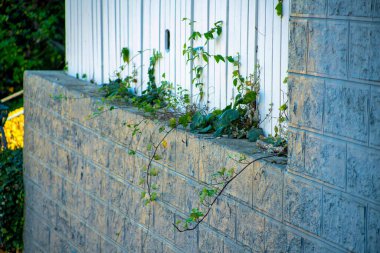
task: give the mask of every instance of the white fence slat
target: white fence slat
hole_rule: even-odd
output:
[[[180,13],[177,17],[177,25],[181,30],[176,34],[180,34],[180,41],[178,46],[178,50],[176,53],[177,61],[178,65],[176,70],[180,73],[180,77],[176,79],[180,86],[184,89],[191,91],[191,74],[190,76],[191,68],[191,64],[186,62],[186,57],[182,54],[183,46],[185,43],[189,46],[188,37],[190,36],[191,30],[190,26],[188,25],[188,21],[182,21],[183,18],[191,18],[191,10],[192,0],[184,0],[179,3],[180,5]]]
[[[93,18],[92,22],[93,26],[92,28],[93,32],[93,42],[94,62],[93,77],[95,82],[100,83],[104,82],[103,73],[104,75],[103,66],[103,54],[102,56],[103,44],[102,21],[102,8],[100,0],[94,0],[93,3],[92,10],[93,8]]]
[[[248,73],[254,73],[256,67],[257,61],[257,55],[256,51],[258,38],[257,25],[258,16],[257,9],[257,1],[259,0],[251,0],[247,2],[249,6],[248,9],[248,41],[248,50],[247,54],[248,60],[247,66],[248,64]]]
[[[273,117],[271,125],[272,130],[277,123],[279,112],[279,106],[281,102],[281,93],[279,92],[276,93],[272,91],[281,90],[281,31],[282,27],[281,25],[282,21],[281,17],[277,16],[275,9],[273,7],[273,14],[274,16],[272,33],[273,31],[273,53],[272,57],[273,65],[272,74],[272,87],[271,92],[273,107],[273,114],[272,112]],[[273,0],[273,6],[276,6],[277,0]]]
[[[142,88],[143,90],[147,88],[147,85],[146,85],[149,80],[148,76],[149,60],[150,57],[153,52],[151,45],[152,38],[151,37],[152,30],[151,29],[152,20],[151,7],[151,0],[144,0],[143,3],[143,35],[142,33],[143,39],[142,38],[143,45],[142,49],[143,61],[142,72],[143,76],[142,81]]]
[[[287,100],[286,96],[288,91],[287,89],[287,85],[282,83],[285,78],[286,78],[288,69],[288,48],[289,30],[290,0],[284,0],[283,3],[283,15],[281,33],[281,90],[281,94],[280,105],[284,104]]]
[[[69,62],[71,62],[71,48],[72,44],[71,43],[71,29],[72,31],[71,22],[71,16],[70,18],[71,12],[71,1],[69,0],[65,0],[65,43],[66,47],[65,52],[65,64]],[[68,73],[71,74],[71,66],[69,65]]]
[[[228,25],[227,21],[228,9],[228,0],[217,0],[216,7],[216,20],[219,21],[219,20],[223,21],[223,30],[220,38],[216,39],[215,44],[215,51],[219,54],[223,56],[227,55],[227,41]],[[216,93],[218,98],[215,103],[215,105],[223,109],[228,103],[227,98],[227,65],[221,62],[216,65],[215,81],[215,85],[219,85],[216,88]]]
[[[208,106],[210,110],[211,110],[217,107],[216,104],[216,99],[217,95],[216,92],[217,92],[215,80],[215,69],[217,64],[216,63],[212,57],[209,62],[208,73],[208,85],[207,94]],[[217,23],[216,16],[216,0],[210,0],[209,3],[209,29],[213,26],[216,21]],[[211,40],[209,43],[209,49],[208,49],[210,54],[215,55],[215,40]]]
[[[253,73],[252,72],[248,70],[250,69],[248,63],[248,29],[249,19],[248,21],[249,15],[249,0],[241,0],[241,4],[240,13],[238,20],[240,20],[240,25],[238,26],[238,30],[240,30],[240,55],[241,69],[241,73],[244,77],[248,76],[249,73]]]
[[[198,31],[202,34],[208,31],[208,1],[202,0],[193,0],[194,7],[193,20],[197,22],[194,23],[194,31]],[[201,82],[203,83],[203,90],[204,92],[208,90],[208,73],[207,68],[204,68]],[[196,83],[194,83],[192,89],[194,91],[192,95],[195,100],[193,101],[199,101],[200,91],[200,87],[195,87]],[[196,39],[194,43],[193,47],[204,47],[204,39]],[[206,64],[203,60],[196,60],[193,65],[202,66]],[[207,94],[204,94],[203,104],[206,105]],[[207,51],[207,47],[203,49]]]

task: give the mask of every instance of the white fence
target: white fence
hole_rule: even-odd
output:
[[[213,54],[232,55],[240,52],[242,65],[241,69],[244,76],[253,73],[256,63],[260,64],[261,76],[260,112],[263,118],[268,112],[273,103],[272,119],[266,120],[262,126],[267,133],[271,133],[274,126],[277,122],[278,108],[284,101],[284,93],[287,89],[282,82],[286,75],[287,68],[288,38],[289,0],[283,0],[283,18],[278,17],[274,8],[279,0],[66,0],[66,60],[68,64],[68,73],[73,76],[85,77],[98,83],[107,82],[122,63],[121,54],[121,48],[128,47],[133,55],[139,51],[146,50],[134,60],[139,70],[139,83],[147,81],[147,70],[152,49],[157,49],[163,54],[163,58],[158,62],[157,77],[166,72],[166,79],[193,92],[195,88],[191,86],[190,67],[182,53],[183,46],[191,33],[191,29],[182,19],[186,17],[196,21],[193,29],[205,33],[216,21],[223,20],[223,32],[221,37],[209,44],[209,52]],[[232,66],[228,64],[216,64],[211,61],[204,76],[205,88],[210,107],[224,107],[230,102],[234,92],[232,81]],[[170,30],[170,51],[165,50],[165,30]]]

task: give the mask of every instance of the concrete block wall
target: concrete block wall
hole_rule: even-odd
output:
[[[99,96],[94,85],[70,77],[61,72],[34,72],[25,73],[25,144],[24,155],[26,198],[26,221],[24,234],[25,252],[346,252],[345,247],[321,236],[321,222],[322,207],[332,202],[340,205],[333,208],[355,207],[358,212],[362,211],[361,206],[354,206],[344,198],[338,198],[332,193],[322,202],[323,185],[318,184],[287,170],[283,159],[257,162],[242,174],[227,190],[204,223],[195,232],[177,233],[171,225],[177,218],[185,217],[190,208],[198,206],[198,192],[213,173],[225,166],[241,168],[227,156],[245,154],[252,158],[252,153],[257,151],[254,144],[242,140],[220,139],[208,139],[178,130],[167,138],[168,148],[160,151],[163,159],[153,165],[159,169],[159,200],[146,208],[140,199],[143,188],[138,184],[142,168],[147,165],[149,153],[146,148],[150,138],[158,139],[159,135],[156,123],[148,121],[140,126],[144,133],[132,139],[131,130],[123,123],[134,124],[144,119],[139,113],[130,108],[111,111],[93,119],[86,119],[99,105]],[[371,221],[367,226],[369,231],[376,233],[378,226],[375,213],[370,213]],[[134,157],[127,153],[131,146],[138,152]],[[332,223],[330,233],[341,227]],[[362,225],[354,223],[352,229]]]
[[[291,5],[289,52],[290,150],[288,173],[296,175],[294,179],[286,179],[285,194],[289,200],[285,206],[285,214],[290,224],[352,252],[380,252],[380,79],[380,2],[375,0],[357,0],[353,1],[339,0],[292,0]],[[294,181],[302,178],[302,184]],[[303,205],[309,203],[303,208],[299,208],[299,204]]]

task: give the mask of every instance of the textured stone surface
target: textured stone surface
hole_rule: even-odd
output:
[[[380,18],[380,0],[373,0],[373,7],[372,5],[373,13],[373,17],[378,18]]]
[[[326,96],[324,108],[325,121],[324,128],[325,132],[334,134],[354,139],[362,142],[366,142],[368,138],[368,112],[369,86],[363,86],[365,85],[358,86],[352,83],[333,81],[326,81]]]
[[[304,245],[304,252],[311,253],[327,253],[346,252],[346,250],[337,250],[328,245],[322,243],[308,240],[305,239],[303,243]]]
[[[311,185],[297,178],[285,174],[284,202],[284,220],[296,226],[311,232],[315,234],[319,235],[321,231],[321,216],[322,212],[321,203],[322,193],[320,188]]]
[[[352,200],[346,198],[336,193],[324,191],[323,214],[323,237],[329,240],[333,241],[342,245],[349,250],[356,252],[364,252],[365,246],[365,206]]]
[[[283,174],[278,170],[271,168],[271,166],[266,167],[258,165],[254,166],[253,187],[253,199],[252,203],[254,207],[267,213],[277,219],[281,220],[282,216],[282,210],[278,207],[282,206],[283,179]]]
[[[323,108],[319,105],[323,104],[324,98],[324,80],[317,78],[308,78],[296,76],[291,76],[288,81],[289,87],[289,120],[292,125],[300,127],[307,127],[319,130],[323,129],[322,128]]]
[[[371,15],[371,1],[365,0],[353,0],[349,1],[343,0],[329,0],[328,3],[328,15],[333,16],[345,16],[366,17],[370,17]]]
[[[380,19],[380,0],[329,0],[325,1],[293,0],[291,4],[291,14],[289,28],[289,112],[290,118],[289,153],[290,157],[288,166],[289,174],[297,174],[296,181],[286,173],[285,181],[283,211],[285,221],[319,235],[313,238],[307,237],[302,238],[303,252],[379,252],[379,216],[380,204],[379,200],[380,170],[380,91],[378,86],[380,79]],[[322,83],[322,92],[310,91],[305,87],[316,75]],[[312,104],[311,109],[303,110],[305,102]],[[308,180],[300,180],[303,176]],[[324,195],[319,197],[323,189]],[[307,62],[304,68],[305,58]]]
[[[357,196],[367,198],[380,204],[380,155],[378,150],[366,149],[360,146],[354,145],[349,145],[347,149],[347,187],[349,192]]]
[[[371,101],[370,105],[369,120],[369,125],[370,145],[377,146],[375,147],[380,147],[380,88],[378,87],[373,87],[372,90],[370,101]]]
[[[288,136],[289,134],[288,143],[288,168],[292,169],[299,168],[303,168],[305,164],[305,133],[296,131],[290,127],[289,131]]]
[[[311,177],[316,178],[323,181],[338,187],[343,188],[345,187],[346,161],[345,162],[346,152],[346,145],[345,143],[321,137],[322,136],[307,135],[305,142],[305,167],[302,169],[297,169],[296,171],[303,173]]]
[[[369,209],[368,220],[368,248],[368,252],[376,252],[376,253],[380,252],[380,211],[372,208]]]
[[[284,226],[276,224],[267,220],[265,224],[265,252],[302,252],[302,246],[301,237],[295,235],[290,232],[285,230]]]
[[[294,16],[298,15],[319,16],[325,16],[326,14],[326,0],[294,0],[292,1],[291,2],[291,15]]]
[[[380,82],[380,50],[377,49],[380,48],[380,27],[377,23],[372,24],[362,23],[352,23],[350,29],[350,59],[349,63],[350,67],[350,76],[354,78],[365,80],[375,81]]]
[[[302,72],[302,73],[306,72],[307,47],[307,22],[303,21],[297,21],[290,21],[289,26],[289,60],[288,67],[289,65],[289,70],[293,71]]]
[[[327,75],[332,77],[345,78],[347,75],[348,43],[348,27],[347,23],[338,21],[334,22],[316,21],[309,21],[309,38],[307,71],[315,73]]]
[[[211,230],[206,228],[202,226],[199,231],[199,252],[203,252],[207,253],[209,252],[222,253],[223,251],[223,247],[224,243],[222,238],[218,237],[219,236],[211,231]]]
[[[253,249],[254,252],[264,252],[264,239],[265,235],[264,231],[265,227],[265,219],[259,215],[252,209],[248,207],[243,206],[239,206],[237,210],[237,217],[239,217],[237,224],[237,240],[245,245],[246,245]]]

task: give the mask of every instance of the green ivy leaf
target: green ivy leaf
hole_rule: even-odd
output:
[[[257,96],[257,93],[254,91],[246,91],[248,92],[244,95],[242,103],[245,104],[249,104],[255,101]]]
[[[221,61],[225,62],[225,60],[223,56],[221,55],[214,55],[214,58],[217,63],[219,63]]]
[[[123,60],[125,63],[129,63],[130,59],[130,52],[129,48],[125,47],[123,49],[122,47],[121,53]]]
[[[278,2],[275,8],[277,15],[282,18],[283,16],[283,0],[278,0]]]
[[[153,158],[155,159],[153,160],[159,161],[157,160],[162,160],[162,157],[161,156],[156,154]]]
[[[157,176],[159,174],[159,170],[156,168],[151,168],[149,172],[149,175],[152,176]]]
[[[252,128],[252,129],[248,131],[247,136],[248,140],[252,142],[254,142],[258,140],[260,136],[264,136],[264,134],[263,129],[259,128]]]

